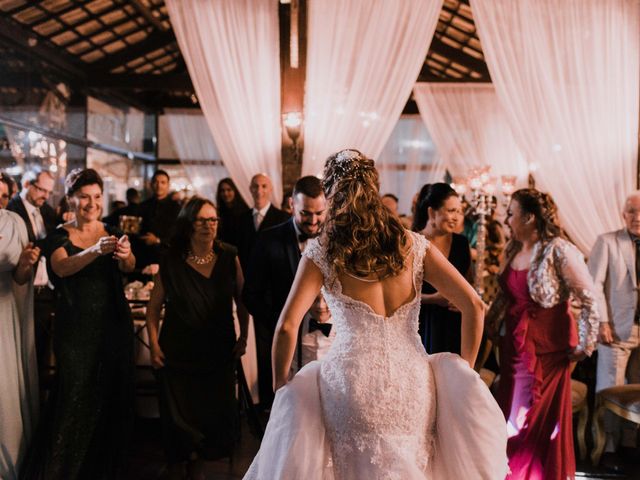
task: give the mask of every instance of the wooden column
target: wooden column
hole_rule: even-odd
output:
[[[281,94],[281,111],[283,115],[290,112],[301,112],[303,117],[303,123],[300,136],[297,140],[297,150],[281,121],[282,131],[282,158],[283,192],[290,191],[301,173],[302,154],[304,147],[304,137],[302,133],[304,125],[304,91],[306,67],[306,0],[291,0],[290,4],[279,3],[280,37]],[[292,45],[295,49],[296,38],[295,34],[297,26],[297,36],[298,58],[297,67],[292,66]],[[291,34],[293,30],[294,35],[293,40]],[[293,56],[295,61],[295,51]]]

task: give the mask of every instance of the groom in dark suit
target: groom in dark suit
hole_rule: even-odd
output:
[[[287,298],[294,279],[303,250],[308,239],[319,235],[326,215],[326,202],[321,182],[317,177],[308,176],[300,179],[296,182],[292,195],[293,217],[284,223],[266,230],[259,235],[246,270],[243,300],[248,311],[253,315],[254,321],[258,367],[258,381],[261,407],[269,409],[274,398],[272,382],[271,359],[271,348],[276,325]]]

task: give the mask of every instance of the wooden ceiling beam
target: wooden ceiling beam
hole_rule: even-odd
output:
[[[473,57],[458,49],[446,44],[439,38],[434,36],[430,48],[431,51],[447,58],[452,61],[460,64],[471,70],[480,73],[483,77],[490,78],[490,75],[487,66],[485,62]]]
[[[167,30],[160,20],[156,17],[150,9],[139,0],[129,0],[131,4],[145,19],[148,22],[159,32],[163,32],[167,31]]]
[[[176,42],[173,32],[168,31],[163,33],[153,32],[144,40],[119,51],[91,64],[92,71],[97,72],[108,72],[115,68],[125,65],[129,62],[161,48]]]
[[[36,57],[54,67],[66,76],[71,81],[77,81],[83,83],[87,79],[87,74],[80,62],[62,49],[51,44],[47,41],[13,21],[6,18],[0,17],[0,42],[4,43],[16,49],[29,57]]]
[[[116,90],[125,90],[142,89],[166,91],[181,90],[188,90],[193,91],[193,86],[188,73],[168,74],[137,74],[124,74],[96,75],[89,78],[88,83],[91,88],[102,88]]]

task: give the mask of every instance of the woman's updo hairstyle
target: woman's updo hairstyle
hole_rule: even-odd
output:
[[[357,150],[347,149],[330,156],[325,163],[323,184],[328,203],[328,213],[324,229],[328,241],[327,253],[330,263],[334,264],[337,271],[345,271],[360,277],[367,277],[374,274],[380,279],[400,273],[405,267],[405,248],[407,241],[407,235],[399,220],[384,207],[379,196],[379,177],[373,161]]]
[[[520,189],[513,193],[512,200],[517,201],[520,206],[523,213],[533,215],[538,233],[542,242],[547,242],[554,238],[563,236],[563,232],[558,219],[557,206],[550,195],[539,191],[533,188]]]
[[[66,176],[64,184],[65,186],[65,193],[68,198],[72,196],[83,187],[89,185],[98,185],[101,191],[103,191],[103,180],[95,169],[84,169],[78,168],[73,170]]]
[[[458,197],[458,195],[454,189],[448,184],[443,182],[437,182],[439,183],[430,184],[426,191],[421,191],[422,195],[422,198],[419,202],[416,211],[416,219],[414,222],[414,231],[420,231],[424,229],[428,221],[428,209],[429,207],[435,210],[440,209],[449,197]]]

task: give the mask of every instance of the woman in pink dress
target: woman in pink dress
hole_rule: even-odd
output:
[[[507,450],[511,472],[507,479],[550,480],[574,479],[575,465],[573,442],[570,368],[571,362],[581,360],[592,353],[596,340],[598,316],[594,299],[592,281],[581,254],[574,245],[564,239],[557,218],[557,209],[551,197],[534,189],[521,189],[514,193],[507,214],[507,222],[513,236],[506,252],[506,262],[500,278],[501,289],[487,317],[487,324],[492,334],[500,333],[500,382],[497,398],[506,418],[509,437]],[[570,310],[570,298],[580,306],[578,329]]]

